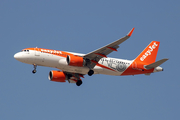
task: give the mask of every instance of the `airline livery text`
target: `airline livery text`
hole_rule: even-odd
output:
[[[158,46],[158,43],[157,45],[155,41],[154,44],[151,46],[149,46],[150,50],[149,48],[145,53],[140,59],[142,61],[144,61],[146,58],[147,57],[150,55],[151,55],[151,54],[156,47]]]

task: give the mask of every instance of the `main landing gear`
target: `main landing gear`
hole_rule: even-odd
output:
[[[94,72],[93,70],[89,70],[88,75],[91,76],[95,73]]]
[[[79,79],[76,83],[77,86],[80,86],[82,83],[82,79],[81,81],[79,77],[79,76],[75,76],[78,78],[79,78]],[[94,72],[93,70],[89,70],[88,75],[91,76],[95,73]]]
[[[94,72],[93,70],[89,70],[88,75],[91,76],[95,73]],[[82,83],[81,79],[80,81],[79,79],[76,83],[77,86],[80,86]]]
[[[31,72],[34,74],[38,71],[36,71],[37,65],[35,64],[33,64],[34,68],[35,69]]]
[[[79,79],[76,83],[77,86],[80,86],[82,83],[81,79],[80,81]]]

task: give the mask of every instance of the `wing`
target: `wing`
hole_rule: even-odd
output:
[[[117,48],[119,48],[119,45],[126,40],[131,36],[135,28],[132,28],[130,32],[124,37],[117,40],[105,46],[100,48],[85,55],[84,56],[85,59],[90,60],[90,64],[87,66],[92,69],[98,62],[101,58],[105,57],[109,54],[114,51],[117,51]]]

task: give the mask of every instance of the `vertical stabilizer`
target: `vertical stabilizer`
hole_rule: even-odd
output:
[[[121,75],[130,75],[143,74],[150,75],[150,73],[152,73],[154,69],[146,69],[145,66],[150,67],[153,65],[154,67],[154,64],[151,64],[155,62],[158,50],[160,43],[161,42],[156,41],[152,41],[137,57],[133,62]],[[159,62],[156,64],[155,65],[159,64]],[[152,65],[150,66],[147,65]]]
[[[152,41],[139,55],[139,56],[133,61],[139,63],[150,64],[155,62],[158,50],[160,43],[161,42],[156,41]]]

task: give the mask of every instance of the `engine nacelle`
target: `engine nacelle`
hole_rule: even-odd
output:
[[[76,56],[72,55],[70,56],[68,55],[66,59],[66,60],[68,64],[68,65],[73,66],[83,67],[85,64],[86,63],[84,59],[83,58],[83,57]]]
[[[67,77],[65,73],[60,71],[51,71],[50,70],[49,75],[48,77],[50,81],[61,82],[66,82],[65,79],[66,81]]]

